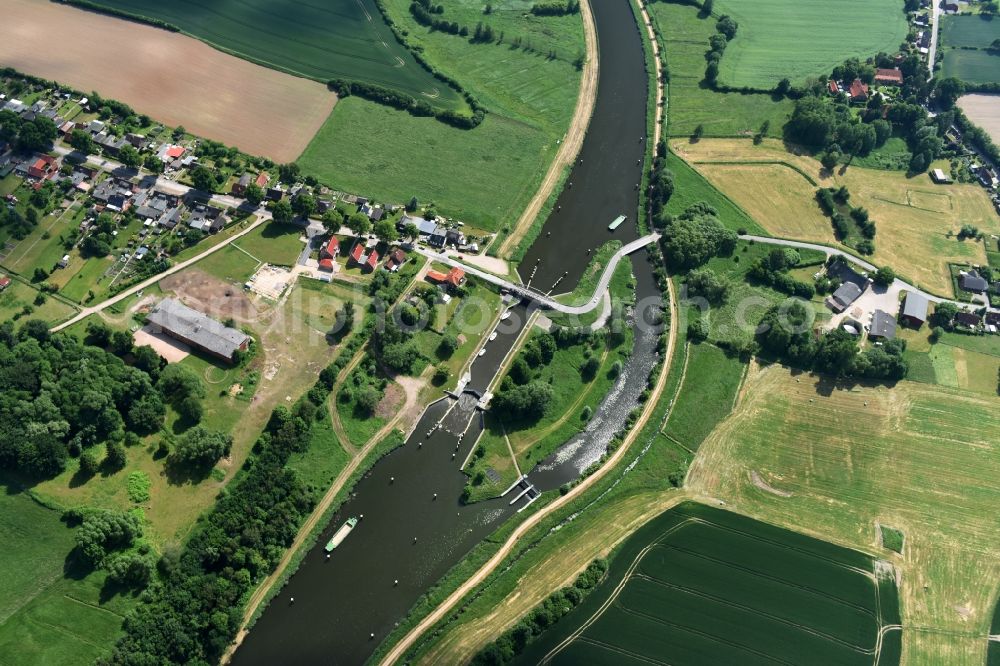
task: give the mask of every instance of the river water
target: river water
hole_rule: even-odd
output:
[[[474,410],[475,398],[444,399],[429,406],[404,445],[382,458],[359,483],[286,586],[271,603],[232,658],[237,666],[271,666],[275,664],[362,664],[394,628],[422,594],[484,538],[496,530],[524,502],[511,506],[510,496],[464,506],[459,502],[466,478],[460,469],[482,427],[481,415]],[[612,238],[626,242],[637,237],[638,190],[645,147],[647,80],[640,34],[629,3],[622,0],[591,0],[600,48],[600,79],[594,112],[580,157],[554,210],[520,267],[524,279],[536,265],[533,285],[546,292],[564,274],[559,291],[570,291],[585,270],[591,251]],[[573,479],[602,455],[610,438],[621,429],[644,387],[655,360],[656,328],[637,324],[651,321],[660,301],[649,264],[642,251],[632,256],[640,307],[630,316],[635,332],[634,352],[615,385],[596,412],[588,428],[527,474],[538,489],[549,490]],[[518,305],[498,327],[498,336],[472,364],[467,390],[483,394],[527,321],[527,311]],[[348,538],[327,558],[323,546],[348,516],[363,516]],[[621,213],[629,218],[614,234],[606,226]]]

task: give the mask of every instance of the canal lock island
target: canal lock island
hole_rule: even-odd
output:
[[[874,0],[529,0],[525,2],[364,0],[159,3],[148,0],[6,0],[0,22],[0,469],[3,486],[0,664],[281,664],[1000,664],[1000,529],[993,513],[1000,496],[1000,14],[996,1]]]

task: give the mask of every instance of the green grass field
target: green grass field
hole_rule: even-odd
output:
[[[840,0],[836,2],[798,2],[794,0],[719,0],[714,7],[717,14],[730,14],[739,24],[737,34],[726,49],[720,64],[719,81],[723,84],[740,87],[771,88],[784,77],[796,84],[830,72],[832,68],[850,57],[865,59],[880,52],[895,53],[907,34],[907,25],[900,0]]]
[[[278,265],[290,266],[295,264],[299,255],[306,245],[300,240],[304,230],[299,226],[290,224],[286,225],[271,221],[248,234],[234,243],[239,247],[262,262]]]
[[[941,17],[940,36],[943,45],[951,48],[967,47],[981,49],[988,48],[994,40],[1000,38],[1000,20],[995,19],[989,20],[985,16],[973,15],[945,15]]]
[[[667,158],[667,167],[675,176],[675,190],[666,207],[667,212],[673,215],[678,215],[692,205],[703,201],[713,206],[716,210],[720,221],[728,228],[734,231],[743,229],[752,234],[765,236],[770,235],[741,209],[721,193],[683,160],[671,152]]]
[[[149,0],[98,0],[98,4],[136,15],[150,17],[176,25],[185,32],[212,45],[263,65],[322,81],[338,78],[358,80],[392,88],[447,109],[465,108],[466,104],[457,92],[433,76],[417,63],[410,52],[397,42],[373,0],[340,0],[330,3],[304,3],[290,1],[247,0],[243,2],[178,0],[166,3]]]
[[[481,20],[505,31],[505,44],[470,44],[467,39],[429,30],[413,21],[406,0],[389,0],[386,4],[389,15],[430,62],[458,80],[489,110],[483,123],[473,130],[456,129],[430,118],[420,118],[354,97],[341,100],[299,160],[303,170],[340,189],[364,193],[377,199],[405,203],[415,195],[422,204],[435,203],[439,211],[487,231],[496,231],[515,222],[540,182],[567,129],[577,98],[580,74],[572,61],[584,48],[581,16],[532,18],[522,3],[496,4],[490,17],[482,13],[487,2],[474,0],[447,6],[444,17],[474,26]],[[516,36],[534,45],[532,51],[511,45]],[[557,56],[551,60],[546,55],[551,48]]]
[[[713,663],[742,664],[789,663],[836,664],[872,664],[873,654],[897,644],[879,641],[879,628],[899,622],[896,590],[892,576],[878,575],[878,561],[864,554],[701,504],[684,503],[647,523],[623,543],[611,563],[607,578],[579,606],[533,644],[515,663],[532,664],[547,656],[552,664],[617,664],[668,663],[678,665]],[[875,657],[882,664],[898,663],[899,654]]]
[[[710,36],[715,34],[715,20],[699,18],[699,10],[694,6],[662,2],[650,3],[649,10],[665,41],[665,55],[670,74],[668,90],[669,115],[668,132],[669,136],[689,136],[698,125],[704,125],[705,136],[742,136],[756,134],[764,122],[769,121],[769,136],[781,136],[781,129],[792,111],[792,102],[788,100],[774,101],[769,95],[757,94],[720,93],[702,85],[706,63],[704,58]],[[723,65],[729,56],[728,51],[723,59]]]
[[[719,348],[708,343],[689,345],[687,365],[681,390],[667,420],[664,433],[691,450],[695,450],[716,425],[730,414],[746,367],[739,359],[729,357]]]
[[[984,50],[947,49],[944,53],[942,72],[944,77],[955,77],[970,83],[983,83],[1000,82],[1000,55],[996,55]]]
[[[1000,471],[996,430],[1000,425],[997,396],[905,381],[889,386],[840,383],[827,377],[805,375],[773,366],[750,373],[743,401],[700,447],[685,484],[697,495],[717,498],[736,511],[779,525],[797,527],[818,538],[890,557],[900,569],[904,648],[909,663],[944,664],[983,664],[991,616],[1000,588],[1000,528],[991,513],[1000,496],[995,480]],[[881,548],[876,525],[889,525],[906,535],[902,557]]]
[[[0,540],[4,545],[4,583],[0,587],[0,663],[31,666],[66,665],[90,663],[106,652],[119,632],[122,616],[134,604],[130,597],[114,596],[102,599],[104,574],[80,571],[68,557],[74,546],[74,531],[61,522],[57,511],[41,506],[24,493],[8,488],[0,497]]]

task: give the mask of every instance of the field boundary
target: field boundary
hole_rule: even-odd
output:
[[[690,164],[697,165],[712,165],[735,166],[769,165],[780,166],[785,166],[801,175],[813,186],[818,186],[817,182],[801,168],[786,161],[780,160],[762,160],[758,161],[752,160],[734,160],[732,161],[695,161]]]

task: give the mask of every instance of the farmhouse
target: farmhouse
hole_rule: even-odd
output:
[[[842,312],[850,305],[862,295],[862,289],[855,282],[849,281],[845,281],[827,300],[827,304],[833,311],[838,313]]]
[[[855,79],[850,85],[849,92],[850,100],[856,102],[863,102],[868,100],[869,94],[869,87],[859,79]]]
[[[869,331],[869,339],[876,339],[887,340],[895,338],[896,332],[896,321],[894,317],[884,311],[876,309],[873,314]]]
[[[162,332],[195,348],[231,363],[238,351],[247,351],[251,338],[243,332],[226,326],[202,313],[188,307],[179,301],[172,298],[164,298],[150,312],[147,319],[157,332]]]
[[[971,271],[960,273],[959,285],[962,290],[974,293],[982,293],[986,291],[989,285],[986,279],[979,275],[976,270],[969,270]]]
[[[8,288],[12,281],[9,276],[3,275],[5,276],[0,277],[0,293]]]
[[[900,315],[900,320],[904,323],[915,328],[920,328],[927,320],[927,316],[929,305],[929,301],[924,295],[914,292],[907,292],[902,311]]]
[[[903,81],[903,76],[902,71],[896,68],[890,69],[877,68],[875,75],[875,82],[880,84],[891,85],[902,85]]]

